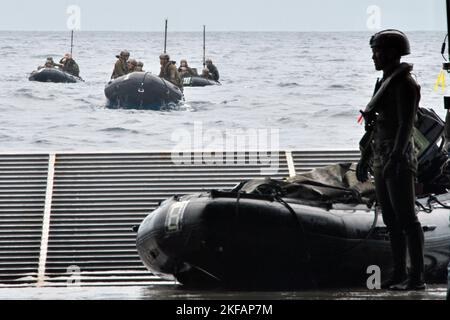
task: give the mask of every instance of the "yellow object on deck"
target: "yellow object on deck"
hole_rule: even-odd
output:
[[[443,94],[445,92],[446,78],[445,71],[443,70],[442,69],[438,76],[438,78],[436,82],[434,90],[436,91],[438,90],[440,85],[442,86],[442,90]]]

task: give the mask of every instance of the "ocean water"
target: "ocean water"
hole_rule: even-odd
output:
[[[223,149],[226,138],[238,134],[248,136],[257,130],[265,129],[269,137],[259,136],[268,147],[287,149],[356,149],[364,128],[356,123],[359,112],[370,99],[376,79],[380,74],[374,70],[368,41],[371,33],[274,33],[212,32],[207,34],[207,54],[220,69],[222,86],[185,89],[185,104],[175,111],[156,111],[113,110],[105,108],[104,88],[110,77],[116,55],[123,49],[128,49],[133,57],[144,62],[146,71],[159,73],[159,58],[163,44],[163,33],[80,32],[75,35],[74,56],[80,66],[85,83],[71,84],[36,83],[28,81],[28,75],[49,56],[59,59],[70,47],[70,34],[63,32],[0,32],[1,77],[0,82],[0,145],[3,152],[105,151],[131,151],[170,150],[180,147],[180,136],[194,136],[194,131],[201,129],[200,142],[182,143],[185,148]],[[434,85],[442,64],[440,49],[445,34],[441,32],[410,32],[413,54],[404,60],[415,64],[415,73],[422,88],[422,106],[432,107],[444,117],[442,92],[434,92]],[[201,69],[202,57],[202,33],[169,33],[168,50],[174,60],[187,59],[191,66]],[[248,143],[245,148],[256,149],[262,146]],[[210,139],[214,135],[225,139]]]

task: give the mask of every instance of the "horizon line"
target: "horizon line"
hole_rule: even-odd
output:
[[[263,32],[267,33],[271,32],[284,33],[310,33],[314,32],[321,33],[345,33],[358,32],[363,33],[375,32],[383,30],[383,28],[379,30],[209,30],[208,32],[224,33],[227,32],[239,32],[258,33]],[[101,29],[95,30],[91,29],[81,30],[74,30],[78,33],[87,32],[106,32],[129,33],[129,32],[136,33],[164,33],[164,30],[153,30],[149,31],[139,30],[107,30]],[[68,29],[66,30],[61,29],[55,30],[49,30],[41,29],[43,30],[20,29],[0,29],[0,32],[28,32],[32,33],[41,32],[70,32],[73,31]],[[448,32],[444,29],[412,29],[408,30],[403,28],[402,31],[409,32]],[[175,30],[168,33],[192,33],[196,32],[201,33],[204,31],[200,30],[187,30],[179,31]]]

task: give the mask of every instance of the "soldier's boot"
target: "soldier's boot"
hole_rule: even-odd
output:
[[[426,286],[424,278],[424,269],[425,271],[424,262],[424,235],[423,230],[419,222],[415,224],[415,225],[407,230],[407,238],[409,254],[411,265],[410,273],[407,280],[400,284],[390,286],[390,290],[410,291],[415,290],[425,290]]]
[[[406,237],[403,232],[390,232],[390,240],[393,259],[394,265],[394,271],[391,277],[382,283],[381,286],[382,289],[387,289],[391,286],[396,284],[403,283],[407,278],[406,256],[407,252],[407,248]]]

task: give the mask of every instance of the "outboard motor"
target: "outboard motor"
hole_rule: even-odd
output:
[[[445,124],[439,116],[431,109],[419,108],[417,115],[417,119],[413,135],[414,137],[415,149],[418,160],[419,167],[418,170],[418,179],[420,183],[426,184],[431,182],[442,174],[442,168],[448,159],[448,155],[444,148],[444,141],[443,136]]]
[[[445,61],[443,65],[441,73],[439,74],[438,83],[441,82],[444,88],[445,77],[445,73],[450,73],[450,42],[448,48],[448,53],[447,58],[445,57],[446,49],[446,43],[449,38],[450,28],[450,0],[446,0],[447,24],[447,34],[443,42],[441,50],[441,54]],[[444,103],[446,111],[445,128],[445,136],[446,144],[445,148],[448,153],[450,150],[450,96],[447,94],[444,98]]]
[[[445,150],[450,153],[450,96],[445,96],[444,99],[444,106],[446,111],[445,128],[444,132],[445,138]]]

